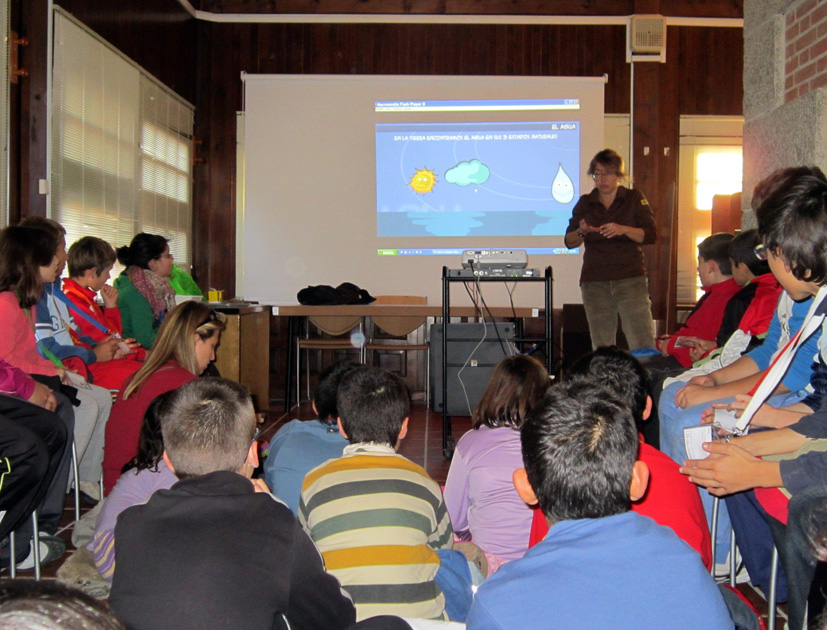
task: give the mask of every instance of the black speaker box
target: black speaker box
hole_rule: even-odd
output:
[[[515,328],[513,323],[489,323],[448,323],[447,350],[447,415],[470,416],[485,390],[496,365],[504,358],[515,353],[514,344]],[[442,346],[443,324],[435,324],[430,327],[431,393],[432,410],[438,412],[443,411],[442,372]]]

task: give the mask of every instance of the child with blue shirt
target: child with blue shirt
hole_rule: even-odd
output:
[[[303,479],[309,471],[328,460],[340,457],[348,442],[339,432],[337,422],[338,414],[336,399],[339,383],[344,375],[361,364],[351,361],[342,361],[328,368],[320,377],[313,396],[313,409],[319,419],[308,421],[294,419],[280,428],[270,443],[269,452],[264,465],[265,481],[275,495],[287,504],[293,513],[297,515]]]
[[[529,413],[520,431],[524,467],[514,472],[514,487],[526,503],[539,505],[550,527],[547,537],[522,557],[507,564],[479,587],[466,622],[468,630],[541,628],[688,629],[730,629],[734,627],[721,594],[698,555],[669,529],[656,524],[653,520],[630,511],[631,502],[645,495],[649,476],[647,464],[638,460],[638,437],[631,411],[613,392],[594,378],[581,378],[554,387],[543,401]]]

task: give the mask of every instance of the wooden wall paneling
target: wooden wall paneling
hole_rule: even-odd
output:
[[[59,0],[55,3],[70,13],[126,55],[190,102],[195,103],[196,61],[196,20],[175,0]]]
[[[376,14],[499,15],[628,15],[634,12],[635,1],[631,0],[581,0],[577,3],[566,0],[420,0],[414,2],[399,0],[326,0],[323,4],[316,0],[280,0],[277,4],[272,0],[193,0],[192,4],[206,11],[221,13],[273,13],[276,5],[279,13],[333,14],[339,13]],[[705,11],[715,11],[719,3],[713,3],[703,0],[687,0],[686,4],[699,13],[689,13],[689,15],[706,15]],[[741,5],[740,0],[733,0],[730,4]],[[682,0],[673,0],[679,9]]]
[[[18,199],[12,199],[10,204],[19,206],[18,218],[31,215],[45,216],[47,211],[46,196],[39,193],[39,180],[48,178],[49,166],[47,147],[48,114],[47,109],[47,57],[49,13],[46,0],[31,0],[20,5],[20,36],[29,39],[29,46],[21,48],[20,64],[29,72],[28,77],[20,78],[18,95],[20,100],[19,167],[14,170],[19,174]]]

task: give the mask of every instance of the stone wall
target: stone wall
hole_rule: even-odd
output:
[[[744,11],[744,164],[743,227],[754,227],[754,219],[750,207],[753,186],[766,175],[779,167],[814,164],[825,168],[827,164],[827,43],[827,3],[817,0],[762,0],[755,2],[745,2]]]

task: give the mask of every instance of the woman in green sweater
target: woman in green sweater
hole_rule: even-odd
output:
[[[148,349],[152,347],[159,327],[167,312],[175,307],[175,292],[169,280],[173,267],[173,257],[170,253],[168,240],[162,236],[143,233],[139,233],[132,240],[129,246],[124,246],[117,249],[117,258],[126,268],[113,284],[119,292],[117,303],[121,314],[124,336],[134,338],[143,346]]]

